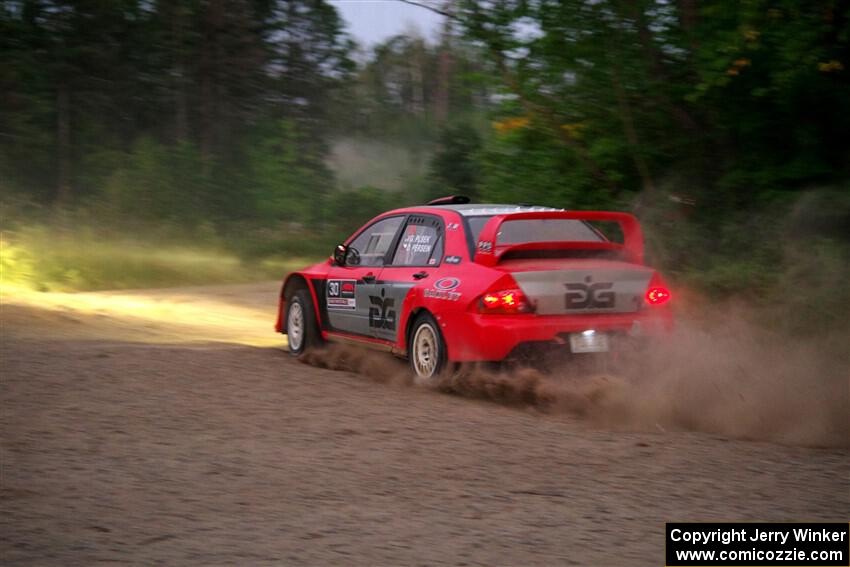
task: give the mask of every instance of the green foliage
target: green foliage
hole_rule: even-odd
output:
[[[35,196],[40,201],[76,206],[88,198],[102,198],[105,185],[118,206],[132,208],[151,218],[184,210],[189,223],[197,217],[243,217],[257,212],[241,208],[245,188],[239,179],[251,170],[245,153],[256,145],[259,131],[272,139],[262,145],[297,145],[299,177],[330,177],[324,164],[328,123],[323,118],[333,92],[352,71],[351,43],[334,8],[322,0],[278,0],[257,3],[246,0],[177,1],[156,4],[139,0],[93,3],[60,0],[11,1],[0,4],[0,87],[5,97],[0,109],[0,172],[9,190]]]
[[[264,262],[244,261],[226,249],[203,243],[193,245],[152,242],[124,237],[105,239],[96,228],[76,229],[72,232],[44,226],[30,226],[3,235],[0,263],[3,284],[23,286],[43,291],[65,291],[138,288],[249,282],[280,278],[286,272],[313,261],[315,256],[268,257]]]
[[[123,164],[112,173],[105,183],[105,202],[122,218],[131,219],[135,222],[148,223],[158,220],[168,222],[184,221],[192,225],[203,219],[212,217],[214,199],[215,179],[204,173],[205,165],[199,152],[187,142],[172,146],[160,145],[147,137],[140,140],[126,157]]]
[[[481,176],[479,158],[478,154],[482,144],[480,136],[471,124],[459,122],[446,127],[440,137],[439,145],[430,163],[430,184],[429,193],[424,200],[427,201],[438,197],[454,194],[466,195],[473,199],[478,199],[478,187]]]
[[[4,285],[10,285],[28,286],[32,285],[35,273],[33,256],[24,248],[11,242],[10,235],[4,233],[0,239],[0,282]]]
[[[720,222],[698,223],[687,217],[688,207],[666,203],[646,211],[643,218],[650,261],[664,268],[665,274],[674,280],[675,285],[701,291],[714,300],[741,296],[757,307],[765,323],[777,331],[813,334],[827,334],[834,329],[847,327],[846,306],[850,300],[850,287],[846,284],[850,276],[850,193],[845,185],[833,188],[813,190],[764,208],[731,214]]]
[[[326,196],[333,187],[333,176],[319,156],[303,151],[310,143],[293,122],[285,121],[280,123],[277,131],[258,136],[257,142],[248,149],[248,169],[246,176],[244,194],[256,198],[255,215],[268,222],[283,221],[317,224],[323,221],[323,207]]]
[[[408,204],[403,202],[400,195],[384,191],[374,187],[367,186],[354,190],[337,192],[333,197],[330,209],[336,235],[335,244],[343,240],[379,213]]]
[[[786,250],[784,261],[787,268],[780,276],[771,296],[772,301],[783,307],[782,311],[774,314],[774,324],[789,331],[798,332],[825,331],[837,329],[850,329],[850,320],[846,317],[847,307],[850,303],[850,246],[847,242],[828,238],[819,237],[803,242],[798,242]]]
[[[556,172],[573,187],[585,186],[601,196],[584,202],[607,201],[607,192],[623,201],[638,191],[653,190],[671,170],[695,182],[674,190],[699,200],[699,217],[717,219],[733,209],[763,207],[786,191],[804,189],[808,184],[841,181],[847,174],[848,139],[844,133],[850,128],[850,84],[847,79],[850,13],[847,7],[828,0],[811,3],[760,0],[664,3],[654,1],[586,3],[580,0],[528,2],[460,2],[459,17],[468,35],[482,43],[512,96],[503,106],[508,115],[527,122],[525,135],[516,134],[498,144],[502,168]],[[482,189],[501,196],[506,190],[500,174]],[[541,188],[530,193],[562,198],[558,189]],[[512,141],[517,151],[506,151]]]
[[[483,200],[495,202],[515,202],[574,208],[605,208],[611,206],[613,200],[605,191],[595,191],[591,180],[581,172],[574,156],[564,151],[547,136],[531,128],[519,128],[512,131],[497,133],[488,140],[481,157],[482,182],[479,190]]]

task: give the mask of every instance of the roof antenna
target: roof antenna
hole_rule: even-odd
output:
[[[467,204],[470,202],[470,198],[468,196],[460,195],[452,195],[435,199],[427,203],[427,206],[449,205],[454,204]]]

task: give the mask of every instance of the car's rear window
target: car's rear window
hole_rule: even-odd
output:
[[[604,239],[600,234],[583,221],[571,219],[546,219],[542,220],[508,220],[501,225],[496,244],[500,245],[509,244],[518,244],[530,242],[581,241],[603,241]],[[467,218],[473,242],[477,242],[481,231],[492,216],[474,216]]]

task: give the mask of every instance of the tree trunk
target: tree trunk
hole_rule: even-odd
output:
[[[208,161],[214,154],[217,145],[218,123],[218,89],[220,57],[219,46],[220,39],[219,35],[222,31],[223,7],[223,0],[211,0],[204,23],[204,43],[201,55],[201,101],[200,105],[201,117],[200,147],[202,154]]]
[[[175,116],[174,135],[177,142],[185,141],[188,137],[187,81],[186,75],[187,69],[185,54],[184,11],[182,5],[178,2],[175,6],[172,18],[173,47],[176,60],[175,68],[174,93]]]
[[[698,17],[698,12],[696,0],[678,0],[677,4],[680,26],[687,37],[693,54],[699,46],[695,36],[694,31]]]
[[[447,120],[449,108],[449,84],[452,62],[452,57],[450,47],[446,46],[439,52],[437,83],[435,98],[435,119],[438,124],[442,124]]]
[[[438,124],[444,124],[448,117],[450,100],[450,83],[453,59],[452,58],[452,18],[446,18],[442,33],[438,58],[437,81],[435,96],[435,104],[434,109],[435,119]]]
[[[71,176],[70,103],[70,96],[68,86],[64,81],[60,79],[58,85],[56,104],[57,120],[56,125],[57,175],[56,205],[69,205],[72,199]]]
[[[642,52],[654,81],[658,85],[666,85],[673,82],[665,66],[662,53],[656,44],[651,31],[648,26],[645,17],[638,4],[629,2],[629,15],[634,21],[637,28],[639,44],[641,45]],[[694,135],[702,135],[702,127],[684,106],[673,100],[665,93],[658,88],[653,96],[665,108],[684,131]]]
[[[411,109],[414,114],[420,114],[425,110],[424,99],[424,87],[422,53],[418,49],[412,60],[410,69],[411,89]]]
[[[613,85],[618,103],[625,136],[630,149],[630,154],[634,165],[640,177],[643,191],[647,197],[655,193],[655,186],[648,166],[642,155],[638,136],[629,102],[619,77],[619,73],[615,65],[611,67]]]
[[[185,67],[181,62],[177,67],[176,71],[175,90],[175,141],[180,142],[188,140],[188,122]]]

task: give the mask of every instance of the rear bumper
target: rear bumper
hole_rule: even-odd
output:
[[[569,349],[564,337],[569,333],[592,329],[625,337],[644,338],[658,337],[672,330],[673,325],[672,312],[666,307],[644,309],[634,313],[595,315],[538,316],[533,314],[513,315],[487,315],[468,312],[442,318],[441,325],[446,341],[450,360],[460,362],[485,361],[497,361],[505,359],[518,347],[527,343],[560,344]]]

